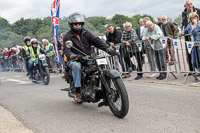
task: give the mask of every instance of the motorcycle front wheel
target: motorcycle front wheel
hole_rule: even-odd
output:
[[[48,67],[44,67],[43,74],[42,81],[44,85],[48,85],[50,80],[50,76]]]
[[[124,84],[121,78],[119,77],[117,78],[111,79],[109,84],[111,92],[111,95],[109,96],[107,100],[108,100],[108,104],[110,109],[115,116],[119,118],[122,118],[126,116],[128,112],[129,108],[129,101],[128,96],[125,85]]]

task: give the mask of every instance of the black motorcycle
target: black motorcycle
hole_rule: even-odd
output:
[[[122,118],[126,116],[128,112],[129,108],[129,101],[128,96],[125,85],[124,84],[121,78],[121,77],[120,73],[116,70],[111,70],[108,64],[106,56],[98,56],[95,54],[90,55],[92,56],[85,56],[82,62],[81,85],[82,83],[81,92],[81,98],[82,102],[94,103],[98,102],[101,100],[103,101],[98,104],[98,107],[105,106],[109,106],[110,109],[115,116],[119,118]],[[69,66],[66,66],[66,80],[68,84],[69,82],[70,88],[65,88],[68,92],[69,97],[70,97],[74,98],[76,94],[76,89],[75,91],[74,83],[71,70],[70,70]],[[72,45],[72,42],[71,44],[67,44],[66,43],[67,47],[71,47],[75,48],[73,46],[69,46],[67,45]]]
[[[34,61],[33,66],[33,76],[32,81],[35,83],[39,82],[37,81],[42,81],[44,85],[48,85],[50,80],[50,76],[48,66],[46,59],[46,56],[44,54],[40,54],[36,56],[38,59],[39,60]]]

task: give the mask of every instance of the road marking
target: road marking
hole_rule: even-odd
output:
[[[18,78],[22,77],[23,76],[16,75],[12,76]]]
[[[32,82],[28,81],[24,81],[15,79],[6,79],[3,81],[7,81],[16,82],[16,84],[30,84],[31,83],[32,85]]]
[[[1,77],[1,80],[5,79],[7,77]]]

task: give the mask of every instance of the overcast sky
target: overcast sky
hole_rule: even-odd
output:
[[[116,14],[122,14],[131,17],[136,14],[148,14],[154,17],[154,18],[157,22],[157,17],[161,15],[166,15],[174,19],[183,11],[184,0],[61,0],[60,7],[60,17],[67,16],[70,14],[74,12],[78,12],[84,15],[86,15],[86,17],[93,16],[103,16],[109,18],[110,18]],[[53,1],[54,0],[22,0],[18,1],[14,0],[1,0],[0,9],[0,17],[2,17],[6,19],[11,23],[13,23],[21,18],[43,18],[49,16],[50,16],[50,8]],[[198,8],[200,8],[200,0],[193,0],[194,6]]]

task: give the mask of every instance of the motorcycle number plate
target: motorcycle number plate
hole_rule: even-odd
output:
[[[46,58],[44,54],[42,54],[38,56],[40,60],[45,60]]]
[[[108,64],[106,58],[100,58],[102,59],[98,59],[96,60],[98,65],[107,65]]]

